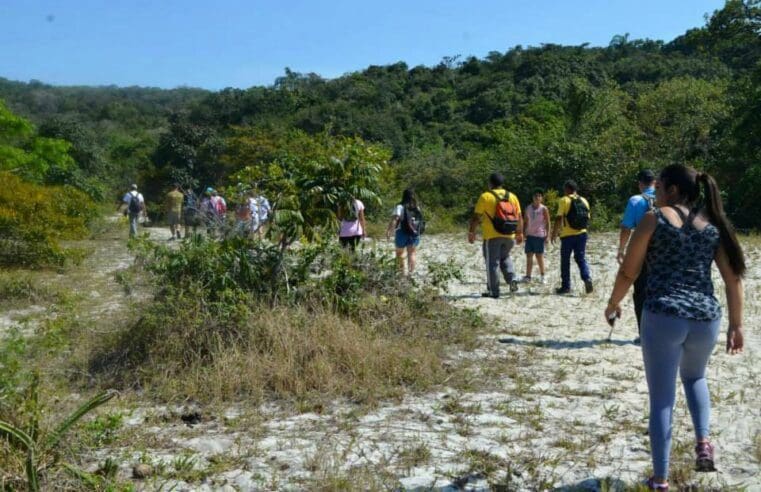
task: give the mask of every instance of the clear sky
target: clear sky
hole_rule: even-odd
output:
[[[455,55],[484,57],[491,51],[503,52],[516,45],[536,46],[542,43],[606,46],[614,35],[630,32],[630,39],[647,38],[669,41],[691,28],[705,25],[704,15],[722,7],[724,0],[397,0],[375,1],[353,0],[283,0],[279,1],[237,0],[0,0],[0,77],[24,81],[34,79],[57,85],[134,85],[170,88],[184,85],[212,89],[269,85],[288,67],[297,72],[314,72],[328,79],[372,65],[383,65],[403,61],[410,66],[436,64],[445,56]]]

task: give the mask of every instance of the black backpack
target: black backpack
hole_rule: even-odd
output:
[[[587,228],[589,223],[589,208],[581,198],[577,196],[573,197],[570,197],[571,202],[567,213],[565,217],[569,226],[574,229],[579,230]]]
[[[128,206],[128,210],[130,214],[136,215],[140,213],[142,209],[141,204],[139,198],[139,194],[135,193],[137,194],[132,194]]]
[[[419,236],[425,231],[425,222],[422,213],[418,207],[414,207],[404,206],[404,210],[402,220],[402,227],[405,232],[413,236]]]

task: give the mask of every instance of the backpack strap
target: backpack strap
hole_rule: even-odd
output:
[[[507,200],[509,201],[510,196],[510,192],[506,190],[505,189],[505,194],[502,198],[492,190],[489,190],[489,194],[490,193],[496,198],[498,202],[500,201]]]
[[[670,206],[679,216],[683,223],[681,227],[683,228],[686,226],[691,226],[694,219],[697,214],[697,209],[690,209],[688,216],[678,207],[674,206]]]
[[[495,207],[495,217],[496,215],[496,207],[498,206],[499,202],[505,200],[509,201],[510,196],[510,192],[506,190],[505,189],[505,194],[502,198],[492,190],[489,190],[489,194],[490,193],[494,196],[496,200]],[[488,215],[488,213],[484,212],[486,216],[490,218],[490,220],[494,218]]]

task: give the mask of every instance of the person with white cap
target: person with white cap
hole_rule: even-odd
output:
[[[124,206],[124,214],[128,216],[130,225],[129,236],[131,238],[136,236],[139,218],[145,211],[145,203],[143,195],[139,193],[137,184],[132,184],[129,191],[124,195],[121,203],[118,208],[120,209]]]

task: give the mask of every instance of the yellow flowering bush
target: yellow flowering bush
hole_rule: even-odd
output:
[[[61,266],[67,257],[65,250],[57,242],[62,239],[80,239],[88,234],[88,224],[97,214],[95,205],[87,195],[77,189],[67,186],[44,186],[28,182],[9,172],[0,172],[0,266]]]

